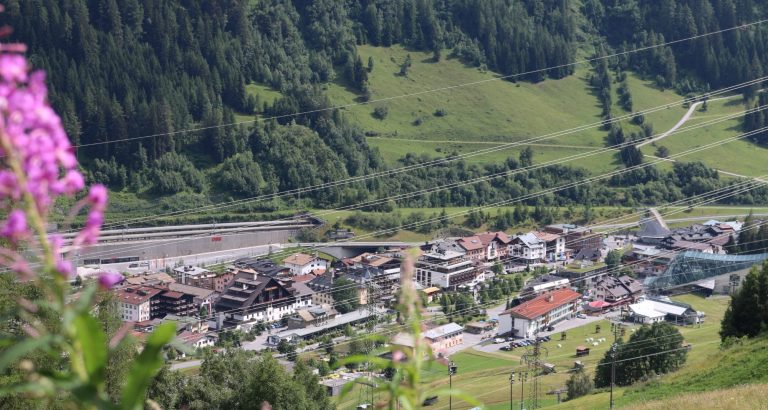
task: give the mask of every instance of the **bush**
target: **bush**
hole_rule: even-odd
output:
[[[567,400],[572,400],[576,398],[584,396],[588,394],[593,390],[594,386],[593,382],[583,369],[579,369],[574,373],[571,376],[566,382],[567,392]]]
[[[435,116],[438,117],[442,117],[447,116],[447,111],[443,108],[438,108],[434,113]]]
[[[388,114],[388,110],[387,106],[377,106],[374,110],[372,115],[377,119],[382,120],[386,118]]]

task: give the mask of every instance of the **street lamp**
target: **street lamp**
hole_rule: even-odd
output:
[[[453,361],[450,361],[449,364],[448,368],[449,374],[449,389],[452,390],[452,377],[457,371],[457,367]],[[449,393],[449,410],[453,409],[452,408],[452,391],[450,395]]]
[[[514,410],[513,401],[513,388],[515,380],[515,375],[513,370],[509,377],[510,385],[510,410]]]

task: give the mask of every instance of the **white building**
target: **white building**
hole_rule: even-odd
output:
[[[215,277],[216,275],[208,270],[200,267],[192,266],[183,266],[173,269],[174,277],[180,284],[190,285],[194,282],[196,282],[204,278],[211,277]]]
[[[653,298],[648,298],[637,303],[629,305],[629,312],[632,320],[638,323],[649,324],[660,322],[665,320],[676,324],[686,325],[700,323],[704,321],[705,313],[694,310],[690,305],[669,300],[665,300]]]
[[[469,283],[476,279],[481,270],[476,267],[475,262],[469,259],[462,253],[451,251],[444,251],[440,252],[428,252],[421,256],[415,265],[416,271],[416,281],[424,287],[430,287],[434,286],[444,288],[456,287],[463,284]]]
[[[545,256],[547,261],[553,262],[566,260],[566,241],[565,236],[548,232],[538,231],[532,233],[534,236],[545,244]]]
[[[549,326],[572,317],[577,313],[579,301],[582,295],[570,289],[559,289],[541,295],[504,312],[499,315],[499,334],[510,334],[515,337],[528,338],[534,337],[537,332],[545,330]]]
[[[302,253],[297,253],[286,258],[283,262],[284,266],[290,269],[291,274],[295,276],[308,274],[316,269],[325,270],[328,268],[328,262],[322,258]]]
[[[244,271],[240,271],[218,300],[215,307],[219,313],[217,326],[219,330],[224,322],[229,322],[233,326],[251,322],[274,322],[287,315],[293,315],[297,310],[311,306],[313,291],[302,283],[262,276]]]
[[[512,239],[509,245],[508,252],[509,257],[521,262],[529,264],[539,263],[545,260],[547,255],[546,242],[541,240],[533,233],[525,233],[527,234],[519,235]]]
[[[159,289],[148,287],[139,287],[137,288],[127,288],[116,291],[116,295],[121,307],[122,315],[122,319],[125,321],[138,322],[147,321],[152,318],[152,298],[162,291]]]

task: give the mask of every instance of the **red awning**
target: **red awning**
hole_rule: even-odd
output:
[[[595,300],[597,301],[589,302],[588,306],[593,309],[601,309],[612,306],[611,305],[611,303],[609,303],[603,300]]]

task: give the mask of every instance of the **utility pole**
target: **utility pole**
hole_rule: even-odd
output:
[[[613,393],[614,389],[615,381],[615,371],[617,348],[617,343],[619,336],[621,333],[621,327],[622,327],[620,323],[612,322],[612,332],[614,336],[614,341],[611,347],[611,374],[610,397],[610,409],[613,410],[615,405]]]
[[[450,360],[448,369],[449,371],[449,390],[452,390],[452,375],[454,375],[457,371],[457,367],[453,361],[451,361]],[[453,394],[449,395],[449,410],[452,410],[452,395]]]
[[[521,371],[519,373],[521,388],[520,410],[525,410],[524,404],[525,404],[524,388],[525,380],[526,382],[528,376],[528,372],[526,370],[525,372]]]
[[[515,376],[514,369],[509,376],[510,386],[510,410],[514,410],[513,401],[513,389],[515,380]]]
[[[541,346],[541,340],[538,336],[538,332],[535,333],[535,342],[532,350],[522,355],[522,359],[527,364],[529,369],[532,373],[533,379],[533,384],[531,392],[531,408],[536,409],[539,405],[538,401],[539,393],[539,378],[535,377],[540,373],[542,366],[542,361],[541,359],[542,349],[547,356],[549,350]]]
[[[614,408],[614,396],[613,398],[615,379],[615,368],[616,348],[617,346],[615,341],[611,348],[611,375],[610,398],[610,409],[613,410]]]

